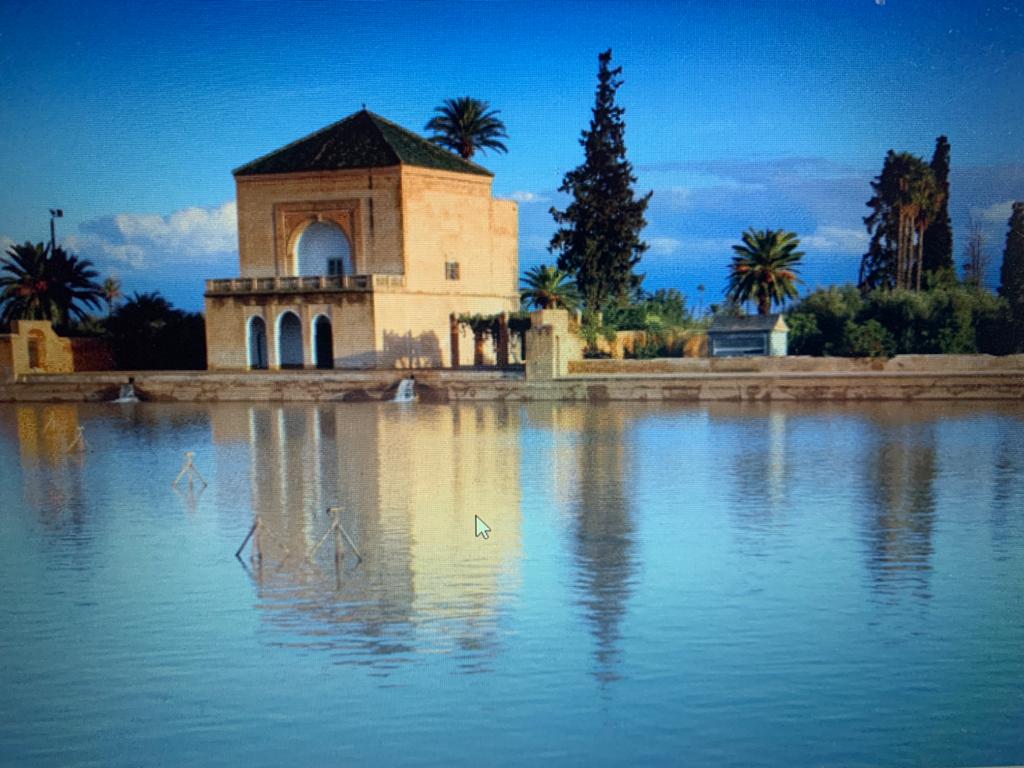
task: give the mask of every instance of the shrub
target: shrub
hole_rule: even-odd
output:
[[[793,353],[819,356],[844,354],[845,346],[844,338],[847,323],[854,321],[863,308],[863,300],[859,290],[853,284],[817,290],[807,296],[787,314],[786,319],[791,330],[790,348]]]
[[[859,324],[849,321],[844,330],[844,351],[846,355],[857,357],[887,357],[892,355],[895,348],[895,341],[892,336],[878,321],[872,319],[863,324]]]
[[[960,285],[937,287],[927,291],[893,290],[876,290],[862,297],[853,285],[818,290],[803,299],[786,317],[790,330],[790,351],[795,354],[821,355],[870,356],[901,354],[970,354],[980,352],[1004,354],[1010,351],[1006,338],[1007,323],[1004,302],[984,289]]]

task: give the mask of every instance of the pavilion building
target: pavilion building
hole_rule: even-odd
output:
[[[473,363],[472,343],[459,344],[454,318],[461,314],[494,314],[518,310],[518,214],[516,202],[493,199],[492,173],[365,109],[235,170],[238,224],[240,277],[206,280],[207,367],[218,370],[313,368],[433,367]]]

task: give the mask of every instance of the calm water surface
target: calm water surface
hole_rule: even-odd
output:
[[[346,404],[334,406],[0,405],[0,763],[13,766],[286,765],[676,764],[702,766],[899,765],[1004,765],[1024,760],[1024,407],[995,405],[659,406],[632,405],[420,406]],[[348,553],[336,573],[332,541],[309,557],[331,523],[324,510],[335,504],[364,561]],[[263,522],[264,565],[248,567],[232,556],[257,514]],[[171,488],[188,449],[210,486],[200,492]],[[490,539],[474,538],[474,514],[491,526]],[[88,450],[64,454],[81,426]]]

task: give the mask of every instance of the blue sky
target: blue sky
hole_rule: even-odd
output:
[[[720,300],[733,245],[747,226],[792,228],[805,243],[805,287],[854,280],[866,237],[862,222],[871,180],[889,147],[931,157],[936,135],[947,134],[953,151],[951,208],[960,251],[970,215],[985,225],[991,257],[990,284],[996,280],[1010,202],[1024,197],[1024,1],[879,0],[702,3],[324,3],[316,2],[60,3],[7,1],[0,7],[0,243],[48,238],[48,207],[64,207],[58,238],[136,291],[159,289],[181,307],[202,308],[202,278],[237,275],[233,168],[359,109],[362,105],[418,132],[444,97],[472,94],[499,108],[509,130],[509,154],[481,158],[495,174],[495,194],[519,199],[521,268],[552,260],[545,247],[554,228],[548,208],[565,202],[556,192],[563,174],[583,160],[578,135],[590,119],[599,51],[610,47],[625,79],[618,98],[626,110],[628,155],[638,171],[638,192],[654,190],[645,237],[652,246],[642,265],[648,288],[678,286],[697,302],[696,285],[706,285],[705,302]]]

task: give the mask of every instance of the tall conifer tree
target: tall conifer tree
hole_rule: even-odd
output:
[[[859,287],[863,290],[892,288],[896,286],[898,242],[902,230],[896,208],[895,152],[890,149],[886,156],[882,171],[871,183],[873,197],[866,203],[872,212],[863,219],[871,238],[868,250],[862,258],[859,277]]]
[[[559,227],[551,241],[549,250],[558,255],[558,268],[573,275],[588,311],[600,311],[609,300],[624,300],[629,293],[639,287],[643,277],[633,271],[649,246],[639,238],[646,223],[644,214],[652,194],[637,198],[632,187],[636,181],[631,164],[626,159],[624,109],[615,103],[616,90],[622,85],[621,67],[610,68],[612,53],[610,49],[599,55],[598,87],[589,129],[582,132],[580,143],[586,152],[583,164],[566,174],[559,190],[570,194],[573,199],[565,211],[549,209]]]
[[[934,273],[945,270],[954,271],[953,248],[953,234],[948,209],[950,190],[949,178],[951,149],[947,136],[939,136],[936,141],[936,146],[930,165],[935,179],[936,191],[937,213],[925,233],[923,261],[923,270],[928,273]]]
[[[1024,202],[1017,201],[1013,204],[1003,259],[1001,267],[999,293],[1009,305],[1014,351],[1024,351]]]

